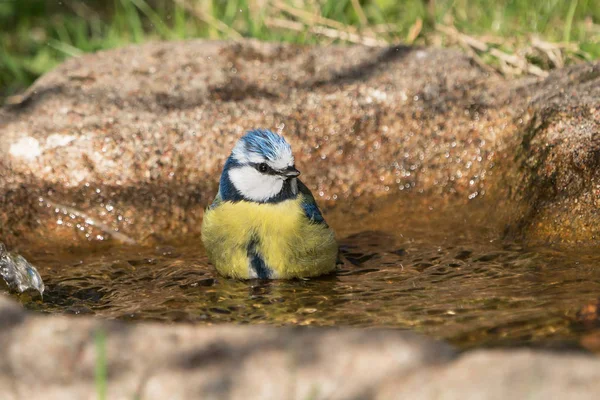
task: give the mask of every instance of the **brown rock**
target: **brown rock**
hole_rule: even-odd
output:
[[[455,51],[412,48],[310,47],[244,41],[240,43],[189,41],[130,47],[71,59],[36,82],[20,103],[0,110],[0,236],[10,244],[34,241],[80,244],[86,240],[167,240],[198,233],[204,207],[213,199],[221,166],[236,139],[249,128],[280,128],[292,144],[306,181],[324,205],[346,207],[358,198],[364,204],[373,204],[379,198],[396,196],[400,204],[417,195],[440,206],[486,202],[496,207],[500,225],[509,224],[508,234],[535,240],[588,241],[597,238],[597,160],[593,134],[598,131],[598,65],[584,64],[555,73],[545,80],[508,81],[484,72],[466,56]]]
[[[598,211],[600,204],[600,140],[600,63],[579,65],[553,73],[543,82],[528,88],[531,98],[530,103],[529,120],[525,125],[516,159],[520,168],[515,184],[514,197],[525,204],[525,213],[521,217],[520,234],[533,239],[557,242],[597,242],[600,237],[600,215]]]

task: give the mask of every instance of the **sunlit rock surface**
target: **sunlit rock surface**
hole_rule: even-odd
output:
[[[40,79],[19,101],[0,110],[0,236],[9,244],[37,241],[77,244],[114,239],[125,243],[168,240],[199,232],[203,210],[215,194],[219,171],[235,140],[248,128],[263,127],[282,131],[291,143],[305,181],[328,209],[360,201],[363,209],[384,196],[400,201],[429,201],[437,205],[487,202],[495,207],[487,222],[495,221],[504,234],[536,241],[593,242],[600,232],[600,217],[596,211],[598,199],[598,153],[600,66],[583,64],[553,73],[549,78],[509,81],[481,70],[469,57],[456,51],[412,48],[310,47],[244,41],[237,43],[190,41],[148,44],[73,58]]]
[[[600,63],[592,64],[582,64],[563,70],[556,71],[545,80],[528,88],[529,100],[528,122],[519,137],[521,141],[515,160],[520,169],[516,182],[512,183],[513,197],[523,201],[525,213],[516,228],[523,236],[558,242],[590,242],[597,244],[600,239],[600,154]]]
[[[6,297],[0,296],[0,341],[3,351],[0,361],[0,398],[8,400],[27,398],[62,399],[97,399],[100,388],[106,387],[108,399],[262,399],[395,399],[498,399],[515,398],[544,399],[548,398],[595,399],[600,388],[600,360],[579,354],[556,354],[540,351],[478,351],[458,356],[446,345],[406,332],[394,330],[369,330],[310,328],[275,328],[256,326],[219,326],[163,325],[152,323],[129,324],[83,317],[37,316],[27,313]],[[106,380],[95,381],[95,376],[104,376],[102,359],[106,359]]]

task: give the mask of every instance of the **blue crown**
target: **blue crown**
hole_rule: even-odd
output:
[[[271,160],[275,160],[282,151],[288,151],[291,153],[291,147],[283,137],[267,129],[256,129],[248,132],[240,139],[245,145],[246,151],[260,154]]]

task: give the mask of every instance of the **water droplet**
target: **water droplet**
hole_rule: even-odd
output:
[[[277,125],[277,133],[280,135],[282,135],[283,130],[285,127],[285,123],[281,123]]]

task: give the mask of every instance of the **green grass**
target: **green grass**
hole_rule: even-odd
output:
[[[103,329],[99,328],[94,334],[96,356],[95,373],[95,381],[97,400],[106,400],[107,388],[107,361],[106,338],[106,333]]]
[[[493,2],[484,0],[166,0],[0,0],[0,99],[23,90],[39,76],[66,59],[84,53],[152,40],[172,40],[194,38],[234,39],[240,37],[252,37],[264,40],[309,44],[348,42],[347,32],[376,40],[376,44],[405,42],[439,46],[460,45],[488,64],[502,72],[513,73],[527,73],[533,70],[508,65],[487,50],[493,48],[509,54],[521,54],[530,63],[544,70],[579,60],[600,59],[600,7],[597,0],[501,0]],[[441,28],[450,27],[463,34],[475,37],[489,46],[486,50],[471,49],[459,37]],[[531,44],[534,36],[555,44],[560,58],[557,66],[548,50],[541,51]]]

